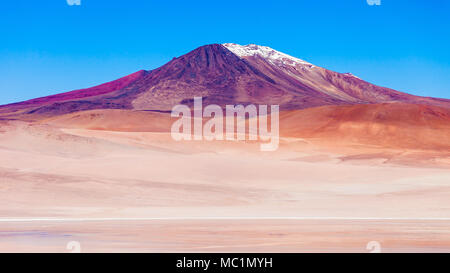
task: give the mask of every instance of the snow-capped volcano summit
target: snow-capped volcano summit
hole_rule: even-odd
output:
[[[372,104],[398,102],[450,107],[450,100],[419,97],[371,84],[348,73],[338,73],[277,51],[269,47],[252,44],[246,45],[229,44],[211,44],[200,47],[186,54],[173,59],[161,67],[148,71],[143,70],[115,81],[98,86],[12,104],[0,107],[0,118],[12,119],[17,117],[31,119],[46,118],[69,113],[97,109],[131,109],[139,111],[170,111],[174,105],[183,104],[192,106],[193,97],[202,97],[205,104],[214,104],[222,106],[237,104],[247,104],[280,105],[281,110],[293,110],[332,105]]]
[[[254,56],[258,55],[266,59],[270,62],[274,64],[295,65],[297,64],[309,66],[311,69],[315,66],[303,60],[299,59],[278,51],[266,46],[261,46],[253,44],[245,45],[241,45],[233,43],[226,43],[222,45],[235,54],[240,57]]]

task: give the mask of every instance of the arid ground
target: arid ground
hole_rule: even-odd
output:
[[[135,112],[128,115],[120,113],[122,128],[113,122],[116,110],[83,115],[73,114],[60,118],[31,123],[23,121],[3,121],[0,127],[0,252],[68,252],[66,245],[72,241],[80,242],[82,252],[361,252],[370,252],[365,248],[370,241],[377,241],[384,252],[450,252],[450,151],[446,149],[380,144],[328,136],[326,142],[311,134],[305,138],[290,132],[281,138],[277,152],[260,152],[258,142],[175,142],[167,131],[170,120],[159,113]],[[145,128],[136,126],[136,114],[141,125],[143,120],[151,120]],[[282,116],[281,126],[293,115]],[[94,123],[99,120],[105,128],[100,128]]]

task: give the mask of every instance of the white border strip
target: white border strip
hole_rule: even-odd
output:
[[[111,221],[172,221],[195,220],[339,220],[343,221],[347,220],[376,221],[450,221],[450,218],[443,217],[429,218],[406,218],[384,217],[297,217],[292,217],[156,217],[134,218],[49,218],[0,218],[0,222],[78,222]]]

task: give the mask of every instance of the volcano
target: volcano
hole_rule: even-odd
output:
[[[61,127],[127,131],[154,131],[162,132],[170,130],[170,120],[167,114],[176,104],[185,104],[193,107],[193,97],[203,97],[203,104],[216,104],[222,106],[233,104],[280,105],[282,134],[286,136],[349,140],[354,142],[387,146],[449,149],[450,145],[446,140],[450,135],[450,100],[416,96],[369,83],[349,73],[334,72],[264,46],[226,43],[202,46],[151,71],[142,70],[114,81],[90,88],[68,92],[7,105],[0,106],[0,119],[48,122]]]
[[[450,100],[415,96],[371,84],[349,73],[339,73],[322,68],[267,47],[255,45],[241,45],[229,43],[202,46],[180,57],[176,58],[159,68],[149,71],[142,70],[114,81],[90,88],[77,90],[0,107],[0,118],[35,118],[56,116],[81,111],[99,109],[123,109],[165,111],[170,111],[173,106],[181,103],[191,104],[194,96],[201,97],[206,104],[279,104],[281,110],[295,110],[328,105],[347,105],[388,103],[397,102],[445,107],[450,107]]]
[[[450,251],[449,221],[450,215],[450,101],[446,99],[420,97],[371,84],[349,73],[334,72],[264,46],[228,44],[214,44],[200,47],[151,71],[142,70],[103,85],[0,106],[0,252],[65,251],[68,239],[83,243],[83,250],[91,252],[269,252],[353,252],[364,251],[368,241],[380,240],[384,250],[416,252]],[[172,108],[180,103],[194,107],[194,97],[201,97],[204,105],[217,104],[221,106],[239,104],[280,105],[277,150],[261,151],[261,144],[270,142],[263,139],[218,140],[198,139],[176,141],[171,129],[179,118],[171,115]],[[249,126],[256,117],[249,117],[246,122]],[[275,127],[270,115],[270,132]],[[205,124],[211,120],[203,115]]]

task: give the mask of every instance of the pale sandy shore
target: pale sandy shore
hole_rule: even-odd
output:
[[[259,153],[259,144],[227,143],[175,142],[165,133],[99,131],[80,129],[60,129],[49,126],[29,126],[23,123],[5,126],[0,134],[0,252],[67,252],[66,244],[71,241],[79,241],[84,252],[368,252],[366,246],[369,241],[378,241],[385,252],[450,252],[450,162],[446,152],[380,149],[376,147],[350,147],[345,150],[325,148],[305,139],[282,139],[279,151],[272,153]]]
[[[0,224],[0,252],[7,252],[13,250],[17,252],[70,252],[74,249],[66,249],[69,242],[78,242],[81,252],[246,252],[368,252],[375,250],[366,246],[371,242],[376,242],[381,252],[450,252],[450,220],[429,220],[425,221],[401,220],[257,220],[240,220],[224,219],[222,220],[190,220],[114,221],[93,221],[83,222],[75,221],[4,223]]]

